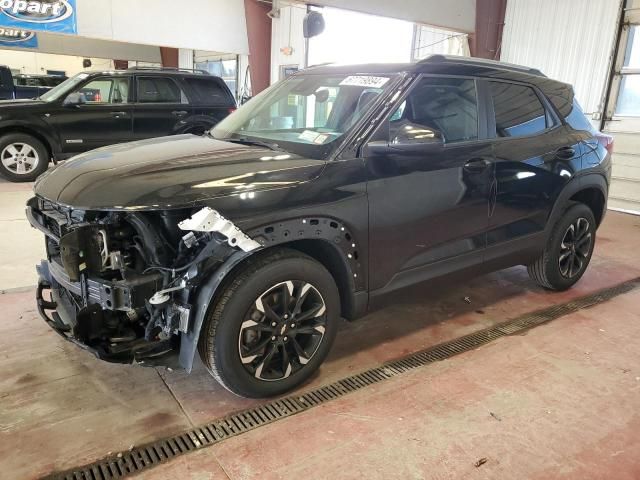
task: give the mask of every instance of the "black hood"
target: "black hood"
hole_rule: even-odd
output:
[[[40,108],[44,106],[48,105],[48,103],[42,100],[32,99],[15,99],[13,100],[0,100],[0,113],[5,110],[14,108],[21,110],[25,108]]]
[[[41,176],[33,188],[37,195],[57,203],[80,209],[113,210],[163,209],[195,206],[206,200],[222,196],[269,189],[290,187],[318,177],[326,161],[303,158],[291,153],[274,151],[260,147],[240,145],[192,135],[178,135],[116,145],[91,151],[68,160]]]

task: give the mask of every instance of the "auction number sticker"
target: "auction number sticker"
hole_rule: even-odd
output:
[[[367,76],[356,75],[358,76],[349,76],[340,82],[340,86],[356,86],[374,88],[380,88],[386,84],[389,80],[389,77]]]

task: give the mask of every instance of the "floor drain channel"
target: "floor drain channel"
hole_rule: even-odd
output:
[[[518,333],[574,312],[605,302],[640,286],[640,277],[621,284],[569,302],[533,312],[471,334],[432,347],[409,356],[351,376],[308,392],[272,401],[257,407],[242,411],[166,439],[110,456],[92,464],[49,475],[42,480],[111,480],[125,477],[168,461],[175,457],[212,445],[221,441],[295,414],[419,367],[449,358],[491,342],[498,338]]]

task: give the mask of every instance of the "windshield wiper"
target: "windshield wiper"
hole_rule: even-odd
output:
[[[283,151],[277,143],[272,143],[259,140],[253,139],[246,137],[239,137],[235,138],[221,138],[217,140],[246,145],[265,147],[273,151]],[[216,139],[210,132],[209,134],[210,137]]]

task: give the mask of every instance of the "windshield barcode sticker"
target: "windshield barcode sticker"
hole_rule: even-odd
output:
[[[344,86],[356,86],[374,88],[380,88],[386,84],[389,79],[388,77],[366,76],[349,76],[342,80],[339,85]]]

